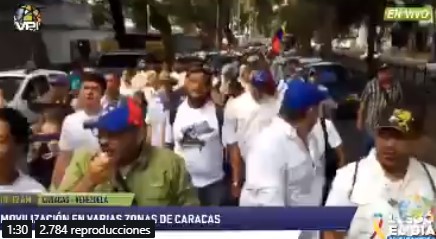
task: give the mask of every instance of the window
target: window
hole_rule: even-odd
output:
[[[3,92],[3,96],[4,98],[7,102],[12,101],[15,95],[18,90],[24,79],[24,77],[7,76],[5,77],[0,77],[0,88]]]
[[[28,101],[33,101],[47,92],[50,88],[49,83],[47,77],[43,75],[39,75],[32,78],[31,78],[26,87],[23,94],[23,99],[27,100]]]
[[[150,60],[150,56],[143,54],[109,54],[105,55],[102,55],[99,60],[97,65],[101,68],[120,68],[135,67],[140,59],[145,59],[147,62],[149,58]]]

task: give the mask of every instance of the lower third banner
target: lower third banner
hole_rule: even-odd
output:
[[[343,230],[348,229],[351,221],[356,211],[356,208],[348,207],[309,207],[287,208],[277,208],[221,207],[107,207],[43,207],[11,206],[1,206],[0,210],[1,222],[12,220],[29,220],[34,224],[39,221],[69,220],[76,221],[103,221],[107,220],[114,221],[139,221],[150,220],[155,222],[156,230],[184,230],[188,231],[193,230]]]

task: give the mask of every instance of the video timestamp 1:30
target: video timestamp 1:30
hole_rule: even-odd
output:
[[[155,238],[155,222],[150,220],[148,221],[83,221],[61,220],[50,220],[36,221],[34,227],[35,233],[33,237],[32,226],[32,220],[6,220],[2,222],[2,236],[1,238],[120,238],[128,236],[130,238]]]
[[[32,221],[30,220],[4,220],[6,221],[2,221],[2,238],[31,238],[33,237],[32,232]]]

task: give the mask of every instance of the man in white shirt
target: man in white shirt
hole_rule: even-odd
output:
[[[82,83],[80,95],[82,104],[82,109],[66,117],[63,123],[59,143],[59,148],[60,152],[56,161],[52,179],[52,186],[56,187],[61,182],[67,166],[68,166],[72,156],[73,151],[83,148],[91,150],[99,150],[99,145],[98,140],[95,134],[90,130],[84,128],[84,123],[94,120],[97,118],[101,110],[101,100],[106,89],[106,80],[102,75],[90,72],[85,72],[82,76]]]
[[[29,148],[30,128],[26,118],[19,112],[14,109],[8,108],[0,108],[0,189],[0,193],[35,193],[44,192],[45,188],[35,180],[22,172],[19,164],[22,162],[26,162],[26,156]]]
[[[277,114],[280,107],[280,103],[277,97],[275,83],[271,73],[265,70],[253,72],[250,86],[248,90],[233,100],[226,109],[223,130],[225,140],[229,151],[232,170],[232,196],[238,199],[243,179],[243,161],[247,156],[253,146],[251,142],[258,133],[265,127],[269,125],[272,120]]]
[[[104,76],[106,80],[106,90],[104,95],[101,100],[101,104],[103,108],[106,108],[110,106],[116,107],[119,103],[121,100],[125,100],[126,96],[122,95],[120,91],[121,80],[120,79],[117,75],[113,73],[109,73]]]
[[[134,90],[132,89],[131,82],[132,79],[136,73],[135,72],[136,70],[132,68],[127,68],[127,69],[123,71],[120,81],[120,92],[122,95],[131,96],[134,94]]]
[[[221,71],[220,88],[220,93],[224,95],[228,94],[229,88],[228,90],[230,82],[238,77],[238,66],[234,63],[229,63],[224,65]]]
[[[150,144],[157,147],[161,147],[165,145],[165,136],[167,111],[170,107],[171,102],[173,95],[172,87],[177,84],[177,80],[172,78],[168,72],[162,71],[159,75],[158,81],[153,83],[154,91],[150,100],[148,103],[146,120],[147,128],[147,139]]]
[[[246,91],[249,86],[250,82],[250,78],[251,70],[246,64],[242,64],[239,68],[239,74],[238,81],[240,82],[244,89]]]
[[[218,206],[222,204],[225,196],[225,188],[223,182],[224,175],[223,168],[223,146],[220,135],[221,130],[219,120],[217,116],[217,107],[211,100],[210,95],[212,84],[212,73],[202,68],[194,68],[188,71],[185,84],[187,95],[187,99],[182,102],[178,109],[174,120],[173,127],[174,151],[185,159],[186,167],[192,178],[193,185],[197,188],[199,199],[201,204],[207,206]]]
[[[285,72],[286,78],[285,80],[288,82],[296,79],[305,81],[304,80],[300,73],[301,73],[302,70],[301,65],[298,59],[290,59],[286,64],[287,72]]]
[[[320,206],[322,201],[322,191],[323,187],[322,180],[324,176],[322,157],[323,150],[318,146],[322,133],[312,130],[318,121],[318,106],[327,96],[325,92],[319,90],[315,85],[299,81],[291,81],[285,94],[280,110],[279,116],[275,117],[272,123],[257,136],[254,142],[254,147],[248,153],[246,160],[246,178],[241,195],[240,206]],[[298,238],[316,238],[317,233],[304,231]]]
[[[436,196],[436,167],[419,161],[414,155],[418,141],[422,134],[424,110],[417,107],[399,106],[385,109],[377,123],[375,138],[375,148],[370,151],[369,155],[338,170],[326,203],[327,206],[359,206],[348,232],[348,238],[370,238],[374,231],[375,213],[381,214],[383,219],[388,220],[391,215],[395,216],[402,211],[409,211],[406,201],[412,199],[411,207],[418,206],[423,207],[415,204],[419,201],[429,201],[432,207]],[[325,232],[325,238],[332,239],[343,239],[347,234],[343,232]],[[422,214],[426,214],[431,208],[427,208]]]

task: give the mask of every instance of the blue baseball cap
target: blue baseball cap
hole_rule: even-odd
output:
[[[138,128],[142,127],[144,123],[143,114],[142,108],[134,102],[132,98],[128,98],[122,101],[116,106],[112,106],[106,107],[102,114],[95,120],[91,122],[87,122],[84,124],[84,128],[94,128],[105,131],[113,133],[119,133],[133,127]]]
[[[274,82],[274,79],[270,71],[265,70],[262,70],[255,72],[252,77],[251,82],[254,86],[262,86],[266,85],[270,82]]]
[[[271,95],[275,94],[276,86],[277,85],[271,72],[267,70],[259,70],[261,71],[256,71],[252,77],[251,82],[252,85],[257,88],[262,88],[266,91],[265,92]]]
[[[314,84],[297,80],[291,80],[287,85],[287,89],[284,94],[282,102],[282,107],[287,108],[285,109],[299,110],[303,111],[309,109],[309,108],[317,105],[328,98],[328,92],[322,90]]]

